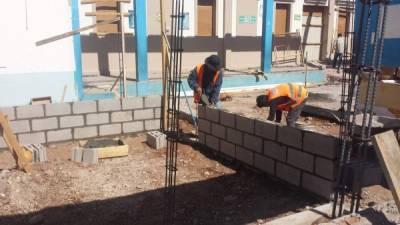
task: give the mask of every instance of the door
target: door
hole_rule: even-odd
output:
[[[341,11],[342,12],[339,12],[338,30],[338,34],[342,34],[343,36],[345,35],[346,27],[346,13]]]
[[[302,41],[303,49],[305,55],[307,52],[308,60],[319,60],[321,56],[321,48],[323,24],[323,17],[324,7],[318,6],[304,6],[303,8]]]
[[[214,34],[214,1],[212,0],[198,0],[197,11],[197,35],[200,36],[213,36]]]
[[[290,5],[288,4],[278,4],[277,2],[276,7],[275,16],[275,20],[274,33],[277,34],[283,34],[287,32],[289,32],[289,18],[288,18],[290,14]]]

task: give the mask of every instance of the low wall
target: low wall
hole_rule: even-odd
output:
[[[12,107],[0,108],[1,112],[5,113],[10,121],[10,125],[17,136],[21,144],[30,144],[49,143],[92,138],[133,133],[151,130],[159,129],[160,124],[161,104],[161,96],[149,96],[147,97],[134,97],[121,100],[113,99],[108,100],[88,101],[39,105],[31,105]],[[0,148],[5,148],[6,146],[2,137],[0,135]]]
[[[340,153],[339,141],[337,138],[317,133],[284,126],[280,126],[276,123],[249,118],[224,111],[200,106],[198,114],[199,116],[198,124],[199,128],[199,142],[211,149],[226,156],[285,181],[291,184],[305,189],[329,200],[333,191],[333,187],[335,180],[339,153]]]

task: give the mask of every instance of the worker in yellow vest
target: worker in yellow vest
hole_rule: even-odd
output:
[[[308,91],[303,86],[295,84],[289,83],[281,84],[273,88],[266,90],[266,94],[258,96],[256,101],[258,107],[270,107],[270,111],[269,113],[268,120],[273,121],[280,123],[282,116],[282,111],[288,111],[287,120],[287,125],[290,127],[295,127],[295,124],[299,117],[306,103],[308,95]]]
[[[212,105],[218,108],[221,106],[219,98],[220,92],[222,86],[223,76],[221,69],[221,63],[220,58],[216,55],[211,55],[205,59],[205,63],[197,65],[190,73],[188,79],[188,83],[190,87],[194,92],[194,102],[198,104],[200,103],[204,105]]]

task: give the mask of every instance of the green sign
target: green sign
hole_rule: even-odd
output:
[[[294,16],[294,20],[299,21],[301,20],[301,15],[299,14],[295,14]]]
[[[257,20],[257,17],[255,16],[239,16],[239,24],[256,24]]]

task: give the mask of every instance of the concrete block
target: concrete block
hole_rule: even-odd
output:
[[[204,118],[205,120],[206,116],[206,106],[199,105],[198,108],[198,117],[200,118]]]
[[[82,115],[76,115],[74,116],[68,116],[60,117],[60,128],[64,128],[77,127],[84,126],[84,116]]]
[[[66,115],[70,115],[71,113],[71,104],[69,103],[55,103],[53,104],[46,104],[45,107],[45,115],[48,116],[55,116]]]
[[[244,134],[244,145],[247,149],[255,151],[259,153],[262,153],[263,151],[263,142],[261,138],[251,135],[247,134]]]
[[[264,155],[268,156],[274,159],[276,159],[282,162],[284,162],[286,161],[287,153],[287,147],[276,142],[264,140]]]
[[[142,109],[144,106],[143,101],[143,97],[128,97],[130,98],[126,98],[122,99],[122,109],[125,110],[138,109]]]
[[[145,108],[152,108],[161,107],[161,96],[157,95],[152,95],[154,96],[148,96],[144,98],[145,106]]]
[[[206,146],[214,150],[219,151],[219,140],[218,138],[211,135],[206,135]]]
[[[17,115],[17,119],[21,119],[34,118],[44,117],[44,112],[43,105],[29,105],[25,106],[21,106],[16,108]]]
[[[307,190],[320,196],[330,200],[333,192],[333,188],[334,186],[333,182],[326,180],[308,173],[303,173],[302,182],[302,187]]]
[[[83,139],[97,137],[98,135],[97,131],[97,127],[95,126],[87,126],[89,127],[78,128],[74,128],[74,139]]]
[[[220,116],[220,112],[219,110],[214,108],[206,107],[206,116],[207,120],[209,120],[216,123],[219,123]]]
[[[206,134],[202,132],[199,131],[198,134],[198,139],[200,144],[205,145],[206,143]]]
[[[275,173],[275,161],[271,159],[266,157],[259,154],[255,154],[255,161],[254,163],[255,167],[271,175],[274,175]]]
[[[160,129],[160,120],[156,119],[158,120],[146,120],[145,123],[145,130],[147,131],[156,130]]]
[[[242,131],[247,132],[251,134],[255,133],[254,132],[254,119],[253,119],[238,115],[236,115],[236,128]]]
[[[207,133],[211,133],[211,123],[208,121],[204,119],[199,119],[198,122],[198,127],[199,131],[201,131]]]
[[[338,161],[329,160],[324,158],[316,157],[315,162],[315,172],[316,174],[332,181],[334,181],[336,177],[336,173],[338,164],[337,163]]]
[[[151,131],[146,133],[146,141],[149,146],[154,149],[158,149],[165,148],[167,145],[167,141],[166,136],[165,134],[160,132],[161,131]]]
[[[112,112],[111,115],[111,121],[112,123],[119,122],[123,122],[132,121],[133,119],[133,115],[132,111],[121,111],[119,112]]]
[[[300,184],[301,171],[300,170],[285,164],[283,164],[279,162],[277,162],[276,169],[276,176],[287,182],[297,186],[301,185]]]
[[[156,119],[160,119],[161,117],[162,111],[161,113],[161,108],[155,108],[154,110],[154,114],[156,115],[154,115]]]
[[[134,113],[134,120],[141,120],[152,119],[154,118],[154,114],[153,109],[145,109],[143,110],[135,110]]]
[[[29,120],[19,120],[17,121],[11,121],[10,124],[11,128],[14,133],[15,134],[27,132],[31,131],[30,130],[30,125]]]
[[[93,125],[106,124],[110,122],[109,115],[109,113],[94,113],[92,114],[87,114],[86,117],[86,125]]]
[[[123,123],[122,127],[123,133],[133,133],[140,132],[144,131],[144,125],[143,121],[137,121],[133,122],[129,122]]]
[[[288,158],[287,162],[292,165],[298,168],[311,172],[313,172],[314,164],[314,156],[310,154],[303,152],[299,151],[289,147],[288,150]]]
[[[47,142],[54,142],[63,141],[72,140],[72,129],[65,129],[61,130],[49,131],[47,133]]]
[[[0,107],[0,112],[1,112],[7,116],[7,119],[11,121],[11,120],[15,120],[16,119],[15,112],[15,107]]]
[[[234,129],[228,128],[227,129],[227,139],[228,141],[238,145],[242,145],[243,143],[243,133],[240,131]]]
[[[82,162],[89,164],[97,164],[98,162],[98,154],[96,149],[84,149],[83,152],[83,157]]]
[[[24,145],[24,148],[31,152],[32,154],[33,163],[34,162],[43,162],[47,161],[47,149],[40,144],[27,144],[29,145]]]
[[[109,111],[117,111],[121,110],[121,101],[118,99],[109,99],[105,100],[99,100],[98,103],[98,109],[100,112]]]
[[[223,139],[226,139],[226,128],[223,126],[218,124],[212,123],[211,128],[211,132],[213,135]]]
[[[269,121],[265,121],[255,120],[255,134],[258,136],[271,140],[276,140],[277,126],[277,124],[273,122]]]
[[[95,101],[82,101],[80,102],[74,102],[72,106],[73,110],[73,114],[93,113],[97,112],[97,102]]]
[[[233,128],[235,128],[235,114],[228,112],[224,111],[220,111],[220,123],[224,125],[225,126]]]
[[[221,140],[221,142],[220,151],[233,158],[235,158],[235,145],[230,143],[223,140]]]
[[[301,149],[302,145],[302,132],[300,129],[284,126],[278,126],[278,141],[286,145]]]
[[[5,141],[1,135],[0,137],[0,149],[7,148],[8,148],[7,143],[6,145]]]
[[[99,128],[99,136],[103,136],[114,135],[121,134],[122,130],[122,128],[121,124],[109,124],[105,125],[100,125]]]
[[[237,160],[245,163],[249,165],[253,165],[254,153],[240,146],[236,146],[236,158]]]
[[[78,162],[82,162],[83,158],[83,149],[80,148],[76,148],[72,150],[72,152],[71,161]]]
[[[45,137],[45,133],[43,132],[35,132],[37,133],[33,133],[19,134],[18,137],[19,143],[24,145],[27,144],[41,144],[46,142]]]
[[[311,153],[331,159],[335,159],[339,157],[340,153],[340,144],[339,139],[338,139],[334,137],[321,134],[312,132],[305,132],[304,135],[304,139],[303,150]]]
[[[58,127],[58,121],[57,117],[52,117],[50,118],[40,119],[36,119],[32,120],[32,130],[35,131],[50,130],[59,128]]]

